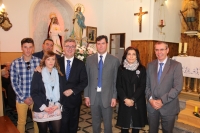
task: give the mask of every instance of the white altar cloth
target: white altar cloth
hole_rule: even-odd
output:
[[[199,57],[189,56],[185,57],[181,56],[174,56],[172,59],[177,61],[181,63],[182,65],[183,76],[186,77],[195,78],[200,79],[200,59]]]

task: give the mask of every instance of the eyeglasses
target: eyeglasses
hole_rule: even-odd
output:
[[[163,52],[165,50],[167,50],[167,48],[165,49],[155,49],[155,52],[160,52],[158,51]]]
[[[64,46],[65,48],[69,49],[72,48],[70,49],[75,49],[77,47],[75,46]]]
[[[28,71],[31,67],[30,64],[30,62],[26,62],[27,67],[26,67]]]

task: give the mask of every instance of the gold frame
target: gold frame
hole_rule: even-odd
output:
[[[96,43],[97,31],[97,27],[95,27],[87,26],[86,31],[87,42],[90,43]]]
[[[0,25],[2,28],[3,29],[6,31],[7,31],[12,27],[12,23],[10,21],[8,17],[5,17],[1,24]]]

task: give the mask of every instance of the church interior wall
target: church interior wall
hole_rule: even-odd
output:
[[[21,52],[21,45],[20,43],[22,38],[27,37],[32,37],[34,36],[30,34],[30,22],[32,18],[28,17],[30,16],[30,8],[33,6],[31,5],[36,3],[34,2],[39,0],[30,0],[26,1],[22,0],[18,0],[17,2],[13,2],[13,0],[5,0],[7,1],[3,1],[3,2],[6,7],[6,12],[8,12],[8,16],[13,26],[9,31],[4,31],[2,28],[0,31],[0,42],[1,52]],[[85,23],[88,27],[89,26],[97,27],[97,35],[102,34],[101,28],[102,20],[102,9],[103,1],[85,0],[64,0],[67,2],[74,8],[75,4],[81,3],[85,8],[85,12],[83,13],[86,19],[85,18]],[[84,30],[84,32],[83,36],[85,36],[86,32],[86,30]],[[54,0],[49,0],[52,1],[56,1]],[[49,18],[49,14],[47,17]],[[72,24],[72,20],[68,20],[71,21]]]
[[[167,0],[167,3],[165,4],[166,16],[166,25],[163,29],[163,32],[165,32],[165,36],[161,36],[159,31],[157,22],[159,18],[157,14],[158,10],[157,9],[160,0],[155,1],[155,0],[119,0],[105,0],[99,1],[95,0],[64,0],[73,8],[78,3],[83,4],[85,8],[85,12],[83,13],[85,17],[85,25],[95,27],[97,27],[97,35],[104,34],[108,36],[112,33],[126,33],[125,42],[125,47],[131,46],[131,40],[162,40],[170,42],[180,42],[180,19],[178,13],[181,7],[181,2],[184,0],[176,0],[178,1],[171,0]],[[13,0],[7,0],[3,2],[6,7],[6,11],[8,12],[8,16],[13,26],[9,31],[0,30],[0,42],[1,52],[21,52],[20,42],[22,38],[27,37],[33,37],[30,26],[31,22],[30,10],[33,6],[38,0],[30,0],[26,1],[22,0],[18,0],[17,2],[13,2]],[[143,15],[142,26],[142,31],[140,34],[139,29],[138,16],[134,16],[134,13],[139,13],[139,7],[143,7],[143,11],[148,11],[148,14]],[[86,33],[86,29],[84,31],[83,37]],[[72,20],[68,20],[68,23],[72,22]],[[54,0],[48,0],[51,1],[56,1]]]
[[[154,6],[153,11],[154,9],[153,26],[153,31],[152,40],[161,40],[169,42],[176,42],[176,43],[180,42],[181,22],[181,17],[180,13],[182,2],[185,0],[166,0],[168,1],[162,0],[156,0],[159,1],[155,3]],[[161,18],[162,20],[160,13],[161,8],[163,8],[162,13],[163,14],[164,12],[164,21],[165,27],[162,28],[162,32],[161,34],[161,30],[158,26],[160,22]],[[163,3],[164,3],[164,5],[163,7],[159,6]]]
[[[114,1],[116,0],[110,0],[105,2],[104,7],[104,14],[103,19],[104,21],[102,26],[104,30],[104,33],[109,36],[110,33],[126,33],[125,47],[126,47],[130,46],[131,42],[131,40],[160,40],[170,42],[176,42],[176,43],[180,42],[180,28],[181,30],[180,14],[179,12],[181,8],[182,0],[176,0],[178,1],[170,0],[157,0],[157,2],[154,1],[156,0],[139,0],[135,1],[129,0],[125,2],[122,0]],[[160,20],[159,12],[160,4],[163,3],[164,1],[164,8],[166,25],[162,30],[163,33],[161,33],[161,29],[157,26]],[[142,18],[142,32],[139,32],[139,29],[138,16],[134,16],[134,13],[138,13],[139,11],[139,7],[143,7],[142,11],[148,11],[148,14],[143,15]]]
[[[150,1],[148,0],[142,0],[142,4],[140,1],[141,0],[136,1],[128,0],[126,2],[123,0],[114,1],[116,0],[110,0],[105,2],[104,7],[103,25],[102,26],[104,30],[104,35],[105,33],[108,37],[110,33],[126,33],[125,47],[127,47],[131,45],[131,40],[136,39],[134,40],[146,39],[150,39],[149,21],[150,15],[152,15],[150,11],[149,12],[150,6]],[[149,13],[144,15],[143,18],[142,27],[142,31],[143,32],[139,33],[139,29],[138,16],[134,16],[134,13],[138,13],[139,11],[139,7],[143,7],[143,11],[148,11]]]

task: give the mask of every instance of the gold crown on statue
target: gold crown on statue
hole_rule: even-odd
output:
[[[51,12],[49,18],[50,16],[50,20],[51,19],[57,16],[56,15],[53,11],[52,14]]]

